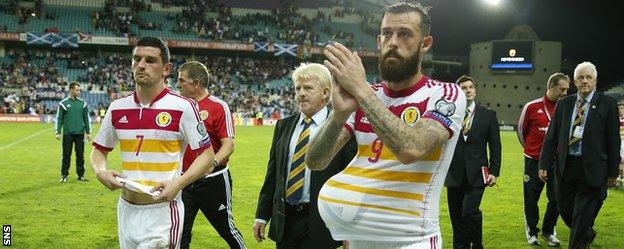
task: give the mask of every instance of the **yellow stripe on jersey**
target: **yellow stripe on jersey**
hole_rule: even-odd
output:
[[[386,181],[410,182],[413,183],[429,183],[433,173],[409,172],[395,171],[375,169],[371,168],[365,168],[353,166],[349,166],[341,172],[343,173],[354,176],[369,178]]]
[[[135,181],[142,184],[149,186],[155,186],[160,182],[148,180],[143,180],[139,179],[137,180],[133,180]]]
[[[326,185],[337,188],[350,191],[381,196],[412,200],[421,201],[423,200],[423,196],[420,194],[406,192],[387,190],[365,187],[360,186],[339,182],[331,179],[326,182]]]
[[[364,203],[359,203],[342,200],[335,199],[324,196],[320,194],[318,198],[324,201],[340,204],[352,206],[362,207],[381,210],[396,213],[412,216],[420,217],[421,215],[419,212],[415,211],[395,208],[383,206]]]
[[[131,140],[124,139],[120,139],[120,148],[122,152],[137,152],[137,149],[139,149],[139,153],[142,152],[149,152],[172,153],[181,153],[181,144],[179,140],[156,140],[146,139],[142,141],[138,139],[129,139]],[[140,145],[140,148],[137,147]]]
[[[179,166],[178,162],[158,163],[136,162],[122,162],[122,168],[123,170],[146,171],[153,171],[164,172],[176,170]]]
[[[368,145],[358,145],[358,152],[357,156],[367,158],[377,158],[383,160],[393,160],[398,161],[397,157],[385,146],[383,146],[379,154],[374,152],[371,145]],[[442,149],[443,148],[439,147],[423,157],[423,158],[418,161],[439,161],[442,153]]]

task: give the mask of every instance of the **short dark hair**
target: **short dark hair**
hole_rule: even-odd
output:
[[[382,11],[382,21],[387,13],[399,14],[404,13],[415,12],[419,14],[420,18],[420,23],[419,27],[423,35],[424,36],[428,36],[430,32],[431,24],[431,18],[429,14],[430,7],[425,7],[418,2],[401,2],[385,7]]]
[[[547,89],[557,86],[560,80],[565,80],[569,82],[570,82],[570,80],[568,76],[562,73],[558,72],[559,73],[555,73],[549,77],[547,84]]]
[[[468,81],[472,81],[475,85],[476,87],[476,83],[475,80],[471,77],[467,75],[463,75],[461,76],[456,80],[456,84],[458,84],[458,85],[464,82]]]
[[[76,82],[72,82],[71,84],[70,82],[69,88],[70,90],[76,88],[74,87],[81,86]]]
[[[141,46],[154,47],[160,49],[161,53],[161,57],[164,65],[165,64],[170,63],[170,52],[166,43],[161,39],[157,37],[143,37],[137,41],[135,47]]]

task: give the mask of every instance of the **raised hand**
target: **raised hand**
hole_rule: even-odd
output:
[[[327,45],[324,53],[327,58],[324,62],[324,64],[332,73],[337,82],[342,88],[355,97],[358,97],[358,94],[364,93],[370,88],[366,80],[365,70],[360,57],[357,54],[357,52],[352,52],[347,48],[338,42]]]
[[[348,92],[344,89],[334,80],[332,83],[332,95],[331,100],[333,111],[341,114],[348,115],[355,111],[359,106],[356,99]]]

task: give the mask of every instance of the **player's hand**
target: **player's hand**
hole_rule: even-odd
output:
[[[60,140],[61,139],[61,135],[60,134],[56,134],[55,136],[57,140]]]
[[[491,187],[492,186],[496,185],[497,178],[495,178],[497,177],[491,174],[489,174],[487,178],[487,185]]]
[[[261,242],[266,239],[264,235],[265,234],[265,230],[266,224],[267,223],[255,222],[253,228],[254,238],[258,241],[256,242]]]
[[[607,180],[607,186],[608,188],[612,188],[617,186],[616,181],[617,177],[608,177]]]
[[[540,180],[544,181],[542,182],[547,182],[548,180],[548,174],[547,170],[542,170],[541,168],[538,172]]]
[[[359,95],[365,96],[366,90],[372,91],[366,80],[365,70],[360,57],[357,54],[357,52],[352,52],[340,43],[335,42],[331,44],[326,45],[326,48],[323,52],[327,58],[324,62],[324,64],[332,73],[339,85],[350,94],[356,97]]]
[[[92,134],[86,134],[87,141],[91,141],[91,137],[92,139],[91,135]]]
[[[179,184],[175,179],[171,180],[169,180],[160,182],[155,186],[152,188],[150,192],[153,192],[160,191],[161,193],[153,198],[155,202],[171,202],[177,195],[181,189],[180,185]]]
[[[102,170],[104,171],[99,171],[95,173],[98,180],[106,187],[110,190],[114,190],[118,189],[123,188],[123,184],[116,179],[116,177],[125,178],[126,178],[126,176],[117,172],[118,171],[110,170]]]
[[[332,83],[332,95],[331,100],[333,111],[337,113],[346,115],[347,116],[356,110],[359,106],[356,99],[350,93],[345,90],[334,80]]]
[[[349,249],[349,243],[346,239],[342,244],[343,244],[343,249]]]

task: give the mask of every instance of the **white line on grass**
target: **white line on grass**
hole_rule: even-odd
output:
[[[0,151],[7,149],[21,142],[25,141],[38,135],[45,132],[50,130],[54,128],[55,127],[50,127],[50,128],[42,130],[36,133],[21,139],[11,143],[5,146],[0,147]]]

